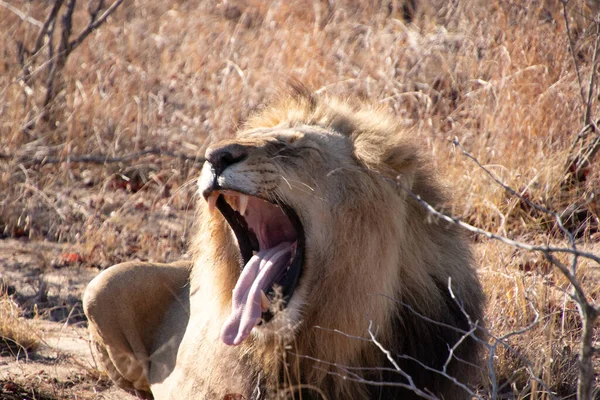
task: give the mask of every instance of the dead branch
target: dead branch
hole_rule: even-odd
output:
[[[431,319],[415,310],[410,305],[385,295],[379,294],[397,303],[425,321],[446,328],[454,330],[461,334],[459,341],[451,347],[456,347],[469,336],[488,349],[488,372],[492,385],[492,392],[491,399],[497,399],[499,390],[495,376],[494,361],[498,346],[502,346],[517,356],[525,365],[532,379],[545,389],[551,399],[557,399],[548,386],[534,374],[534,367],[532,363],[507,343],[507,339],[513,336],[522,334],[532,329],[542,321],[538,312],[534,310],[535,320],[525,327],[498,337],[468,317],[470,329],[466,330]],[[383,352],[394,367],[352,367],[329,362],[309,356],[291,353],[297,357],[309,359],[318,363],[339,369],[341,373],[329,370],[323,370],[329,374],[374,386],[398,386],[412,391],[415,386],[410,383],[379,382],[366,379],[356,371],[371,371],[394,372],[405,376],[404,372],[400,369],[394,359],[406,359],[419,364],[422,368],[447,378],[474,398],[481,399],[479,395],[471,390],[463,383],[448,374],[445,369],[435,369],[412,357],[401,354],[392,354],[376,340],[375,335],[372,331],[372,321],[369,322],[369,338],[348,334],[339,330],[316,326],[315,328],[339,334],[351,339],[370,342],[374,343]],[[459,308],[465,312],[457,297],[453,297]],[[491,338],[493,343],[489,343],[481,337]],[[453,357],[460,362],[450,351],[449,360]],[[432,398],[430,394],[425,394],[424,398]],[[478,331],[482,333],[482,337],[475,335]],[[451,286],[448,287],[451,293]],[[391,356],[393,361],[389,359]]]
[[[40,29],[32,48],[28,48],[24,43],[18,42],[18,56],[22,71],[22,81],[25,87],[40,85],[45,91],[45,96],[40,108],[40,118],[48,119],[49,107],[62,87],[63,71],[69,56],[90,34],[100,27],[117,8],[122,4],[124,0],[116,0],[99,16],[100,12],[104,4],[103,0],[89,3],[87,9],[89,17],[89,23],[74,37],[73,26],[73,17],[77,4],[77,0],[54,0],[52,7],[43,23],[33,20]],[[33,23],[20,11],[0,0],[0,5],[9,9],[18,15],[24,20]],[[34,79],[34,75],[29,71],[39,64],[38,73],[43,71],[43,76],[38,79]],[[24,128],[32,129],[39,117],[34,118],[30,115],[27,119],[31,121]],[[42,61],[42,51],[43,47],[47,47],[46,55]],[[55,41],[55,31],[58,25],[60,31]],[[64,12],[60,15],[62,8]]]
[[[600,149],[600,130],[597,126],[598,122],[592,122],[584,127],[575,137],[568,153],[568,158],[564,168],[565,174],[565,178],[561,185],[563,189],[568,188],[575,184],[585,181],[585,179],[592,161]]]
[[[98,6],[95,10],[90,10],[90,21],[87,26],[83,29],[77,37],[69,43],[69,48],[72,50],[81,44],[87,37],[91,33],[104,23],[109,16],[120,6],[123,0],[117,0],[96,20],[96,16],[99,10],[103,3],[102,1],[99,1]]]
[[[467,336],[471,336],[477,329],[477,325],[469,331],[464,333],[457,343],[453,346],[449,354],[447,362],[443,367],[442,370],[438,370],[426,365],[419,360],[412,357],[404,356],[400,356],[398,357],[409,359],[417,363],[423,368],[427,370],[441,375],[453,382],[453,383],[467,392],[471,396],[483,400],[482,398],[478,396],[464,384],[460,382],[454,377],[447,374],[447,363],[453,358],[453,349],[465,340]],[[372,331],[372,321],[369,321],[368,331],[372,342],[385,354],[387,358],[398,371],[402,371],[393,358],[390,351],[385,348],[376,338]],[[420,390],[411,389],[417,394],[421,396]],[[414,387],[414,385],[411,377],[409,382],[412,387]]]
[[[39,32],[35,42],[34,47],[31,54],[37,54],[42,47],[44,38],[47,34],[51,23],[55,20],[59,10],[63,3],[63,0],[56,0],[49,14]]]
[[[456,331],[462,335],[461,341],[468,336],[488,349],[488,371],[492,388],[490,399],[496,399],[498,394],[499,389],[496,380],[494,361],[498,346],[500,345],[514,354],[524,363],[528,370],[532,379],[534,380],[547,391],[552,399],[556,398],[552,394],[550,389],[542,380],[535,376],[533,363],[509,345],[507,341],[510,337],[523,334],[537,326],[542,319],[536,309],[532,309],[535,315],[534,321],[523,328],[506,333],[502,336],[498,337],[484,327],[480,325],[478,321],[472,321],[470,317],[462,305],[454,295],[451,285],[451,280],[449,278],[448,289],[453,299],[459,308],[467,318],[470,328],[468,331],[432,319],[420,313],[409,305],[385,295],[383,296],[397,303],[418,317],[429,323],[442,327]],[[475,334],[478,330],[482,333],[482,337],[491,338],[493,343],[490,343]]]
[[[569,0],[562,0],[563,8],[563,13],[570,50],[580,89],[580,93],[585,110],[584,117],[584,129],[578,134],[573,142],[568,154],[567,162],[565,168],[565,179],[561,185],[564,188],[569,187],[571,183],[579,183],[585,180],[588,168],[597,152],[600,150],[600,132],[596,124],[593,119],[592,111],[593,107],[593,97],[595,90],[597,69],[598,65],[598,57],[600,49],[600,20],[598,15],[595,16],[596,36],[593,53],[590,77],[587,89],[587,101],[585,96],[585,92],[578,62],[574,50],[574,45],[568,19],[567,4]],[[585,139],[591,134],[595,134],[594,138],[588,144],[584,143]],[[576,146],[580,144],[579,150],[575,154]]]
[[[330,375],[341,377],[343,379],[362,383],[373,386],[389,386],[398,387],[413,391],[421,397],[426,399],[435,400],[439,400],[439,398],[428,393],[426,393],[415,387],[414,384],[407,384],[399,382],[393,382],[377,381],[366,379],[361,375],[355,371],[372,371],[393,372],[402,374],[404,376],[409,376],[402,371],[395,368],[383,367],[376,367],[372,368],[366,367],[354,367],[330,362],[317,358],[305,355],[289,352],[294,356],[310,360],[320,364],[339,369],[342,373],[321,368],[317,366],[315,368],[322,370]],[[347,336],[352,337],[352,335],[343,334]],[[367,341],[372,342],[372,340]]]
[[[514,336],[523,334],[537,326],[543,321],[553,316],[547,316],[541,317],[538,311],[532,307],[535,315],[534,320],[525,327],[505,334],[499,337],[495,335],[477,322],[472,320],[452,291],[451,280],[449,280],[448,289],[457,306],[466,314],[470,328],[466,330],[434,320],[420,313],[406,303],[382,294],[375,294],[379,296],[383,296],[397,303],[418,317],[429,323],[454,330],[462,335],[459,341],[450,348],[449,360],[453,357],[458,361],[462,361],[454,356],[452,350],[468,337],[472,338],[488,350],[488,363],[487,370],[492,386],[490,399],[497,399],[499,392],[503,386],[498,386],[495,374],[494,361],[498,346],[502,346],[515,355],[524,363],[524,368],[529,371],[530,377],[546,390],[549,399],[558,399],[548,386],[534,372],[534,365],[529,360],[508,344],[507,340]],[[440,374],[450,380],[474,398],[482,398],[464,384],[446,373],[445,368],[438,370],[425,365],[412,357],[400,354],[392,354],[379,343],[378,347],[388,358],[392,357],[391,363],[394,368],[386,367],[353,367],[329,362],[310,356],[293,353],[297,357],[308,359],[320,364],[336,368],[339,372],[316,367],[332,375],[374,386],[398,386],[406,389],[413,390],[411,384],[387,382],[380,382],[366,379],[358,372],[365,371],[395,372],[404,376],[402,371],[397,369],[396,359],[407,359],[417,363],[429,371]],[[349,334],[339,330],[318,326],[314,327],[318,329],[342,335],[350,339],[378,343],[372,330],[372,322],[369,323],[369,338]],[[426,394],[424,398],[432,398],[430,394]],[[483,333],[478,337],[477,332]],[[492,339],[490,343],[487,339],[482,338]],[[481,367],[473,366],[480,369]]]
[[[592,104],[595,82],[597,62],[598,62],[598,56],[600,37],[600,23],[596,18],[596,39],[595,43],[594,48],[591,73],[590,80],[588,87],[588,96],[586,104],[586,110],[584,120],[584,124],[588,125],[592,123]]]
[[[494,234],[488,231],[478,228],[463,221],[455,217],[452,217],[436,210],[426,202],[419,196],[402,187],[402,189],[408,191],[410,196],[414,198],[417,201],[433,215],[441,219],[450,223],[455,224],[473,233],[484,236],[490,239],[496,240],[514,247],[525,250],[539,252],[544,254],[559,253],[565,253],[580,256],[594,261],[600,265],[600,257],[591,253],[585,252],[579,250],[566,247],[559,247],[544,245],[534,245],[527,243],[518,241],[499,235]]]
[[[567,8],[568,0],[562,0],[563,10],[563,16],[565,24],[566,29],[567,37],[569,41],[569,49],[578,81],[580,90],[580,94],[582,102],[585,106],[586,103],[583,82],[581,76],[579,66],[575,52],[575,48],[571,30],[570,28],[569,19]]]
[[[174,152],[157,148],[150,148],[145,150],[118,157],[114,157],[97,154],[72,156],[70,155],[64,157],[34,156],[22,155],[19,156],[0,153],[0,159],[9,160],[27,166],[66,163],[80,163],[101,164],[118,163],[131,161],[147,155],[151,155],[166,156],[179,159],[183,161],[189,161],[201,164],[204,162],[204,158],[199,156],[191,156],[181,153]]]
[[[460,149],[463,155],[467,157],[476,163],[478,167],[482,170],[496,183],[506,190],[509,194],[518,198],[529,206],[541,212],[552,216],[555,220],[560,229],[568,238],[572,247],[576,246],[573,234],[565,228],[562,219],[559,214],[531,201],[531,200],[519,193],[518,193],[512,188],[501,181],[488,169],[481,164],[478,159],[465,150],[456,137],[452,140],[452,144]]]
[[[17,8],[7,3],[2,0],[0,0],[0,6],[1,6],[7,9],[17,16],[22,20],[31,24],[38,27],[42,27],[42,23],[39,21],[27,15]]]

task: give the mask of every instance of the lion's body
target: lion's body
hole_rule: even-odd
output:
[[[430,368],[441,370],[451,348],[462,338],[463,332],[430,321],[437,321],[466,331],[470,329],[465,312],[472,321],[481,321],[483,298],[465,238],[453,226],[431,219],[424,208],[403,189],[409,189],[434,207],[443,207],[445,199],[409,136],[395,125],[389,116],[373,108],[332,100],[303,97],[285,101],[256,115],[236,138],[219,146],[242,146],[247,156],[229,170],[228,178],[247,193],[281,201],[294,209],[302,221],[306,235],[306,253],[300,282],[287,308],[237,346],[225,345],[218,337],[231,309],[232,293],[240,273],[238,244],[223,216],[200,201],[198,232],[192,244],[194,263],[187,288],[178,277],[171,287],[158,280],[145,283],[149,288],[160,286],[159,292],[178,293],[153,336],[148,358],[140,360],[155,398],[222,398],[231,393],[250,398],[303,391],[303,398],[325,396],[331,399],[409,398],[415,391],[395,386],[379,386],[376,382],[396,382],[400,386],[410,384],[371,339],[371,332],[379,344],[389,351],[399,367],[413,378],[416,387],[447,399],[466,398],[466,393]],[[478,363],[477,344],[472,338],[466,338],[453,354],[466,362],[451,361],[446,373],[468,383],[473,371],[466,363]],[[86,306],[99,347],[112,348],[117,344],[108,342],[103,331],[118,330],[120,326],[105,324]],[[98,285],[86,295],[87,304],[103,295]],[[454,300],[448,290],[450,277]],[[425,367],[405,356],[419,360]]]

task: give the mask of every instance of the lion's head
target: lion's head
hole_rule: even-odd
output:
[[[275,337],[293,345],[293,354],[299,367],[293,380],[323,387],[331,396],[366,394],[364,385],[332,378],[331,372],[339,373],[335,366],[376,367],[385,365],[385,357],[368,339],[367,329],[370,321],[382,346],[436,367],[460,335],[420,318],[417,314],[464,329],[468,327],[463,310],[475,321],[481,317],[482,292],[472,269],[468,246],[454,227],[432,221],[423,208],[407,194],[406,188],[437,208],[445,201],[410,134],[400,128],[388,114],[372,106],[313,96],[297,96],[282,101],[251,118],[235,138],[212,145],[206,152],[206,161],[199,180],[199,192],[205,201],[199,207],[199,232],[193,246],[197,260],[192,275],[192,289],[201,288],[203,300],[222,321],[219,339],[227,345],[244,346],[261,356],[259,364],[282,367],[269,352]],[[462,345],[462,357],[473,362],[476,352],[474,343]],[[448,295],[447,285],[450,277],[453,291],[463,306],[458,306]],[[435,391],[446,384],[430,382],[428,387]],[[281,378],[280,370],[271,373]]]

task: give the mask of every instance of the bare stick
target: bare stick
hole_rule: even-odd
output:
[[[478,166],[482,170],[499,185],[503,187],[510,194],[517,197],[531,207],[543,213],[553,216],[562,232],[567,236],[571,244],[571,246],[575,248],[575,240],[573,234],[564,227],[562,219],[557,213],[531,201],[529,199],[518,193],[512,188],[501,181],[479,162],[479,160],[464,149],[456,137],[454,137],[452,144],[459,147],[463,154],[464,155],[475,162]]]
[[[22,20],[36,26],[40,28],[42,28],[43,24],[39,21],[27,15],[17,8],[7,3],[2,0],[0,0],[0,6],[1,6],[7,9],[16,15]]]
[[[579,364],[579,376],[577,390],[577,399],[592,399],[593,391],[593,385],[595,373],[594,368],[594,358],[595,350],[593,346],[594,340],[594,329],[599,314],[598,309],[587,303],[577,303],[582,317],[582,338],[580,347]]]
[[[119,157],[112,157],[105,155],[91,155],[69,156],[60,158],[43,156],[43,157],[18,156],[0,153],[0,159],[10,160],[27,165],[37,165],[56,164],[65,162],[70,163],[80,163],[103,164],[125,162],[140,158],[146,155],[152,155],[167,156],[179,159],[185,161],[190,161],[202,164],[205,158],[197,156],[190,156],[182,153],[178,153],[167,150],[162,150],[158,148],[151,148],[142,151]]]
[[[496,240],[514,247],[530,251],[540,252],[545,254],[556,253],[566,253],[583,257],[594,261],[600,265],[600,256],[567,247],[559,247],[544,245],[534,245],[518,241],[499,235],[497,235],[474,226],[462,221],[455,217],[448,216],[436,210],[419,196],[402,187],[402,189],[407,191],[411,197],[415,199],[433,215],[441,219],[450,223],[455,224],[469,231],[486,237],[490,239]]]
[[[84,29],[74,40],[69,43],[69,47],[71,50],[75,48],[85,40],[87,36],[100,26],[121,4],[124,0],[117,0],[96,20],[94,20],[94,16],[92,13],[92,19],[88,25]]]
[[[19,58],[23,71],[23,81],[27,84],[31,79],[32,75],[28,69],[44,45],[44,38],[48,37],[48,57],[43,64],[46,72],[44,87],[46,92],[41,113],[42,118],[48,118],[48,108],[53,101],[60,89],[58,80],[62,78],[62,71],[70,54],[94,31],[103,24],[112,13],[122,4],[124,0],[117,0],[99,16],[100,11],[104,4],[103,0],[88,4],[88,12],[90,19],[86,27],[72,40],[73,17],[77,2],[76,0],[67,0],[64,12],[60,20],[60,34],[58,45],[54,44],[52,40],[59,12],[65,4],[65,0],[54,0],[52,7],[43,24],[39,21],[33,20],[40,29],[31,52],[23,45],[19,52]],[[28,17],[18,10],[1,0],[0,6],[4,6],[29,22]],[[28,130],[33,127],[33,120],[25,126]]]
[[[497,386],[494,364],[495,355],[498,346],[502,346],[515,355],[525,364],[525,368],[530,372],[531,378],[547,391],[549,398],[556,399],[550,388],[539,378],[535,376],[533,364],[505,341],[512,336],[519,335],[531,330],[545,318],[551,318],[551,316],[541,317],[534,308],[535,319],[524,328],[506,333],[502,336],[498,337],[468,317],[470,329],[466,330],[431,319],[417,311],[409,305],[384,294],[375,294],[389,299],[397,303],[425,321],[461,333],[461,341],[468,336],[489,350],[488,364],[488,371],[492,388],[492,394],[490,398],[496,398],[500,388]],[[327,373],[370,385],[379,386],[397,386],[412,390],[411,386],[403,383],[383,382],[370,381],[365,379],[354,371],[379,371],[400,373],[397,369],[385,367],[352,367],[329,362],[308,356],[293,353],[296,356],[312,360],[325,365],[333,366],[340,369],[345,375],[331,371],[326,371]],[[394,357],[410,360],[419,364],[425,369],[443,376],[451,380],[460,387],[467,391],[472,397],[480,398],[463,384],[447,374],[444,370],[437,370],[424,364],[412,357],[399,354]],[[315,328],[339,334],[351,339],[363,341],[374,342],[371,339],[345,333],[336,329],[315,326]],[[484,336],[493,339],[493,344],[475,335],[476,330],[483,332]],[[460,308],[464,312],[462,305],[454,298]],[[453,356],[457,360],[461,360]]]
[[[594,49],[590,82],[588,88],[588,98],[586,104],[586,110],[584,120],[584,124],[588,125],[592,123],[592,102],[594,90],[596,73],[597,62],[598,58],[598,53],[600,38],[600,24],[597,18],[596,21],[596,39]]]
[[[372,332],[372,326],[373,322],[369,320],[369,325],[368,330],[371,340],[385,355],[388,360],[399,373],[408,381],[410,386],[414,388],[414,383],[411,376],[405,373],[400,367],[397,363],[392,356],[390,351],[384,348],[384,346],[376,340],[374,335]]]
[[[582,81],[579,69],[579,66],[576,57],[574,48],[574,44],[569,23],[568,18],[567,6],[568,0],[562,0],[563,8],[563,16],[567,33],[567,35],[569,42],[569,48],[574,66],[580,89],[580,93],[582,100],[583,105],[585,106],[586,102],[584,90]]]
[[[55,0],[54,4],[40,31],[37,37],[32,51],[32,55],[34,55],[41,49],[43,42],[43,38],[48,32],[51,22],[55,20],[59,10],[63,4],[63,0]]]
[[[56,94],[58,91],[55,84],[57,74],[60,74],[66,63],[67,58],[71,51],[69,44],[69,39],[71,35],[72,23],[72,18],[77,0],[68,0],[65,11],[61,19],[61,31],[59,48],[55,60],[50,53],[48,58],[53,60],[50,65],[49,72],[46,81],[46,93],[44,103],[43,102],[44,108],[48,107],[54,99]],[[48,49],[51,53],[53,49],[51,45]],[[52,22],[55,23],[56,19]]]

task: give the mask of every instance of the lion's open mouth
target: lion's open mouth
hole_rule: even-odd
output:
[[[281,204],[274,204],[253,196],[227,190],[228,191],[212,192],[208,197],[209,209],[217,208],[225,218],[236,236],[242,259],[243,267],[232,295],[232,312],[222,327],[221,336],[223,342],[229,345],[238,345],[248,336],[253,328],[263,322],[267,322],[273,318],[273,311],[285,308],[292,297],[302,270],[304,255],[304,231],[297,214],[288,206]]]

